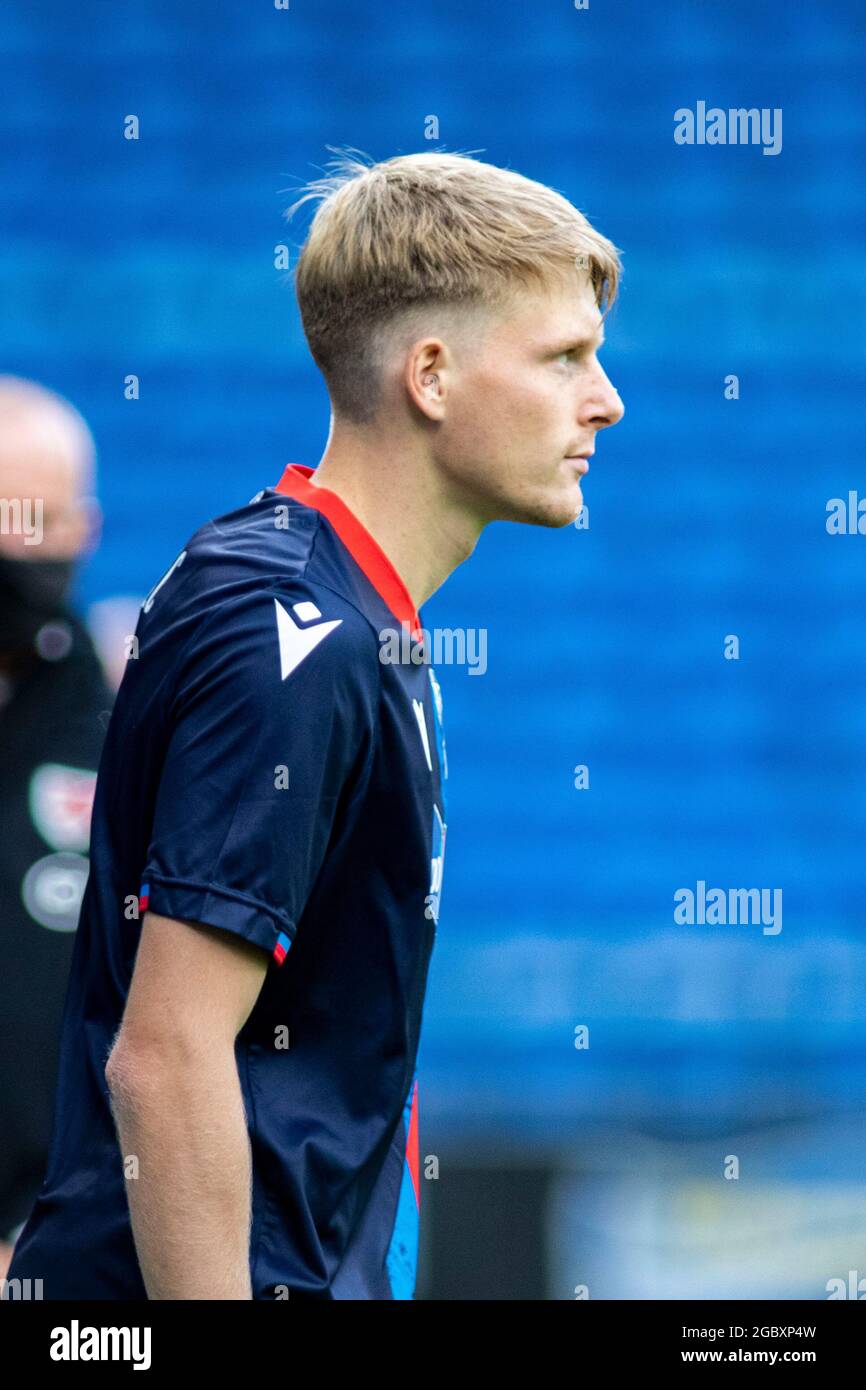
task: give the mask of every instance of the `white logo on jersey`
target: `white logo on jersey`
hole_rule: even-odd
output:
[[[428,674],[433,692],[439,739],[441,750],[441,772],[443,779],[447,779],[448,773],[446,744],[443,729],[443,704],[441,690],[438,680],[432,667],[428,667]]]
[[[275,601],[281,668],[281,679],[285,680],[328,634],[341,624],[343,620],[334,620],[318,623],[314,627],[301,628],[277,599]],[[321,612],[312,602],[302,601],[293,605],[293,611],[302,622],[321,617]]]
[[[56,851],[82,851],[88,848],[91,816],[96,784],[96,772],[58,763],[45,763],[36,768],[31,776],[28,791],[29,810],[34,825],[42,838]]]
[[[21,888],[22,901],[32,919],[49,930],[60,932],[73,932],[77,928],[83,897],[89,874],[89,860],[82,855],[66,852],[61,852],[42,857],[30,866],[22,881]]]
[[[438,806],[434,802],[433,841],[433,855],[431,859],[431,875],[430,890],[425,900],[425,917],[437,924],[438,920],[443,877],[445,848],[447,827]]]
[[[427,728],[423,701],[417,699],[413,699],[413,708],[417,720],[428,768],[432,772],[433,768],[431,756],[428,732]]]

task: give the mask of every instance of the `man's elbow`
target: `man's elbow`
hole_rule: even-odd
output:
[[[138,1108],[149,1099],[165,1093],[173,1076],[179,1077],[183,1065],[184,1049],[174,1047],[169,1039],[145,1045],[127,1037],[121,1030],[114,1042],[104,1068],[104,1076],[113,1107]]]
[[[185,1027],[178,1028],[150,1029],[145,1037],[120,1030],[105,1063],[104,1076],[113,1106],[140,1108],[152,1100],[157,1104],[171,1096],[181,1103],[198,1087],[202,1079],[216,1072],[231,1072],[235,1067],[233,1045],[205,1035],[204,1030]]]
[[[113,1108],[129,1106],[140,1091],[148,1072],[141,1052],[129,1046],[121,1033],[115,1040],[104,1067],[104,1075]]]

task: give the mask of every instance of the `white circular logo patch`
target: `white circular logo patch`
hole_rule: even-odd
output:
[[[60,852],[43,857],[30,866],[22,881],[21,894],[25,908],[34,920],[47,929],[62,932],[71,932],[76,930],[89,871],[89,860],[83,856],[68,852]]]

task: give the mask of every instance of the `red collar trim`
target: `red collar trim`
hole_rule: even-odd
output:
[[[355,561],[400,623],[409,623],[411,634],[421,627],[419,616],[403,581],[379,544],[338,495],[330,490],[310,482],[314,469],[306,465],[288,464],[274,489],[316,510],[326,517]]]

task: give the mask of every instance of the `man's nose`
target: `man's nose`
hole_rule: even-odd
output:
[[[603,370],[599,366],[599,380],[596,387],[587,403],[587,413],[592,424],[598,429],[606,428],[616,424],[624,417],[625,409],[621,397]]]

